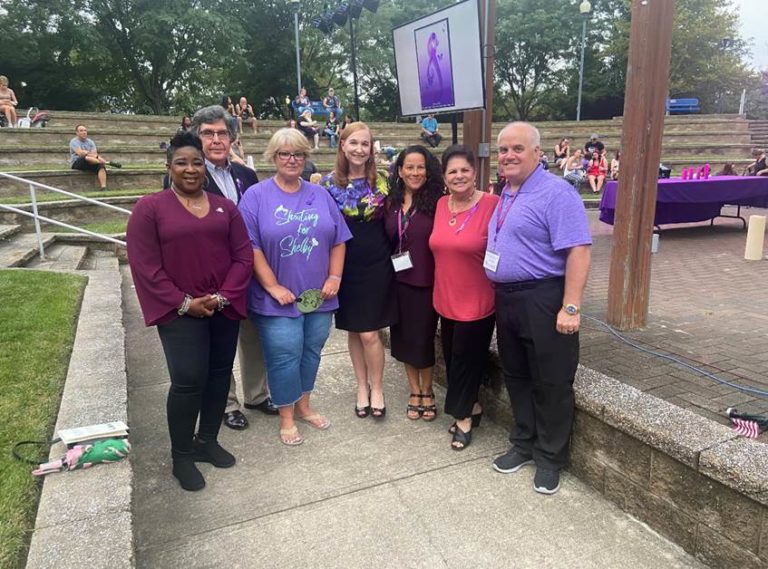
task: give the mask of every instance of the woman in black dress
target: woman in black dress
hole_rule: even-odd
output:
[[[384,349],[378,330],[396,323],[398,315],[393,266],[390,257],[390,244],[384,229],[384,206],[388,191],[386,178],[377,174],[373,152],[373,139],[369,128],[363,122],[355,122],[346,127],[340,135],[335,170],[321,181],[336,201],[354,238],[347,243],[342,283],[339,290],[339,309],[335,318],[337,328],[348,331],[348,344],[358,388],[355,412],[358,417],[365,418],[370,414],[375,418],[384,418],[386,411],[383,389]]]
[[[399,322],[390,327],[391,352],[393,357],[404,363],[410,387],[410,397],[407,407],[407,417],[412,420],[433,421],[437,415],[432,382],[432,375],[435,358],[434,342],[438,318],[432,302],[434,278],[434,260],[429,245],[437,202],[443,194],[443,180],[439,161],[423,146],[413,145],[401,152],[394,165],[390,178],[385,221],[387,233],[393,247],[392,254],[396,256],[394,265],[399,309]]]

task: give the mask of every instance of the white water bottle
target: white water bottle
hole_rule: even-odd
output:
[[[253,157],[252,155],[248,155],[247,157],[247,161],[246,162],[248,167],[255,170]]]

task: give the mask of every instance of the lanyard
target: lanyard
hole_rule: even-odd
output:
[[[458,235],[466,226],[473,216],[477,210],[480,202],[478,201],[469,211],[468,215],[465,219],[461,225],[455,232]]]
[[[508,193],[506,190],[502,193],[502,202],[499,207],[499,211],[497,215],[496,225],[495,240],[498,238],[498,234],[504,223],[519,192],[519,190],[513,194]],[[508,206],[504,207],[507,202],[506,198],[509,198]]]
[[[412,218],[416,213],[417,210],[415,209],[409,214],[403,215],[402,208],[398,210],[398,252],[402,252],[403,237],[405,237],[407,230]],[[406,219],[403,222],[403,217]]]

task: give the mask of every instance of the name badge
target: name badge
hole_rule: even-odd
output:
[[[391,257],[392,262],[395,272],[399,272],[413,268],[413,264],[410,255],[408,251],[402,253],[396,254]]]
[[[494,272],[497,270],[500,258],[499,254],[495,252],[487,249],[484,258],[483,267],[488,270]]]

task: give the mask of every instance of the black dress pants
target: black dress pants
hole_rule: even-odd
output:
[[[566,465],[575,404],[573,385],[579,357],[579,334],[560,334],[556,329],[556,317],[562,306],[564,279],[557,278],[496,285],[496,311],[498,348],[515,421],[509,440],[520,453],[533,458],[537,466],[558,470]]]
[[[470,417],[474,403],[478,400],[479,389],[487,373],[489,347],[496,319],[493,314],[480,320],[472,321],[457,321],[441,317],[441,339],[446,368],[447,386],[445,405],[445,412],[458,420]]]
[[[173,454],[186,454],[191,452],[196,423],[199,415],[199,435],[205,440],[216,440],[225,409],[238,338],[239,322],[216,312],[212,317],[200,318],[182,316],[167,324],[158,325],[158,331],[167,362],[171,383],[167,400],[167,417]]]

